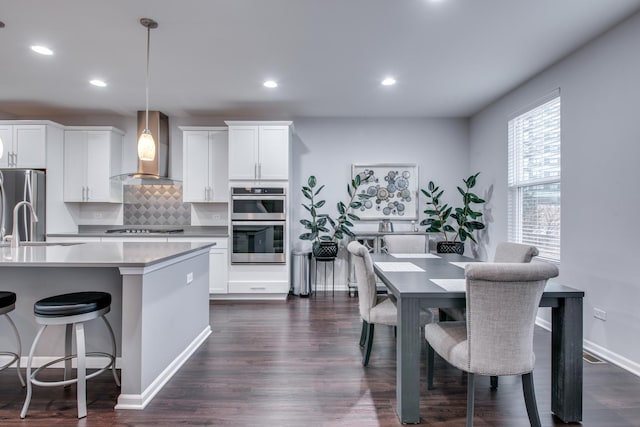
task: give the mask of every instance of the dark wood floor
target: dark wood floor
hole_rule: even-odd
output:
[[[395,413],[395,352],[392,328],[378,327],[369,368],[363,368],[360,363],[361,353],[358,343],[360,328],[356,299],[341,293],[332,298],[321,294],[311,299],[292,298],[286,303],[215,303],[211,305],[212,335],[144,411],[113,411],[118,391],[108,373],[90,381],[88,387],[88,418],[78,421],[76,417],[74,387],[70,391],[59,388],[36,388],[27,419],[20,420],[19,415],[24,395],[13,370],[0,371],[0,425],[5,426],[197,426],[400,426]],[[584,419],[582,425],[589,427],[640,427],[640,379],[610,364],[594,365],[585,362]],[[465,375],[437,360],[435,390],[422,392],[421,413],[423,424],[431,426],[463,426],[466,414],[466,390]],[[476,382],[475,426],[528,426],[519,379],[504,376],[497,391],[490,391],[487,377]],[[549,332],[537,328],[535,339],[537,361],[534,382],[543,426],[565,425],[550,415],[550,383]]]

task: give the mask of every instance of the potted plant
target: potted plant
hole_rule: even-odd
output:
[[[437,253],[464,253],[464,243],[467,238],[476,243],[477,242],[473,235],[474,231],[484,229],[484,224],[476,220],[484,214],[471,208],[473,204],[482,204],[486,201],[470,191],[476,184],[479,172],[463,180],[466,188],[456,187],[462,197],[462,207],[453,208],[447,204],[442,204],[440,200],[444,192],[430,180],[428,187],[428,191],[421,188],[421,192],[427,197],[428,208],[423,212],[429,217],[421,221],[420,225],[427,226],[426,232],[442,233],[444,240],[437,242]]]
[[[347,204],[339,200],[336,206],[338,215],[335,219],[325,213],[320,213],[320,209],[325,205],[325,200],[318,200],[319,194],[326,186],[322,185],[316,189],[317,183],[316,177],[312,175],[308,178],[307,185],[302,187],[302,193],[309,203],[301,205],[310,213],[311,219],[301,219],[300,222],[307,231],[299,236],[300,239],[312,241],[312,251],[316,259],[332,259],[337,256],[338,248],[337,242],[346,236],[354,236],[350,229],[354,225],[351,221],[361,219],[350,211],[362,207],[362,200],[371,197],[364,193],[357,194],[357,189],[360,185],[362,177],[357,174],[346,187],[349,197]]]

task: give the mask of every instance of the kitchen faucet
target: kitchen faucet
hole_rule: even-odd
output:
[[[15,205],[13,213],[13,231],[11,241],[11,248],[19,248],[19,242],[20,238],[18,228],[18,214],[20,207],[24,205],[29,207],[31,212],[31,216],[32,222],[38,222],[37,216],[31,203],[27,201],[21,201]]]

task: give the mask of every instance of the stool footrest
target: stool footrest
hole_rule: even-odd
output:
[[[3,351],[4,352],[0,352],[0,356],[9,356],[13,358],[7,363],[1,366],[0,367],[0,371],[1,371],[7,368],[17,361],[19,359],[19,355],[18,354],[13,352]]]
[[[41,370],[60,362],[77,358],[77,354],[72,354],[72,355],[61,357],[46,363],[36,369],[31,375],[31,382],[36,385],[47,387],[60,386],[64,386],[77,383],[77,378],[73,378],[68,380],[52,381],[45,381],[39,380],[35,377]],[[109,363],[102,368],[100,368],[96,371],[86,375],[87,380],[92,378],[112,368],[115,363],[115,357],[109,353],[101,352],[87,352],[85,356],[95,356],[104,357],[109,359]]]

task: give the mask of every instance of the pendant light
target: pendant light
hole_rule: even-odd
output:
[[[146,79],[146,106],[145,110],[146,116],[145,128],[139,136],[137,148],[139,159],[143,161],[150,161],[154,160],[156,153],[156,146],[151,132],[149,129],[149,67],[150,45],[150,30],[158,27],[158,23],[150,18],[141,18],[140,22],[147,30],[147,34]]]

